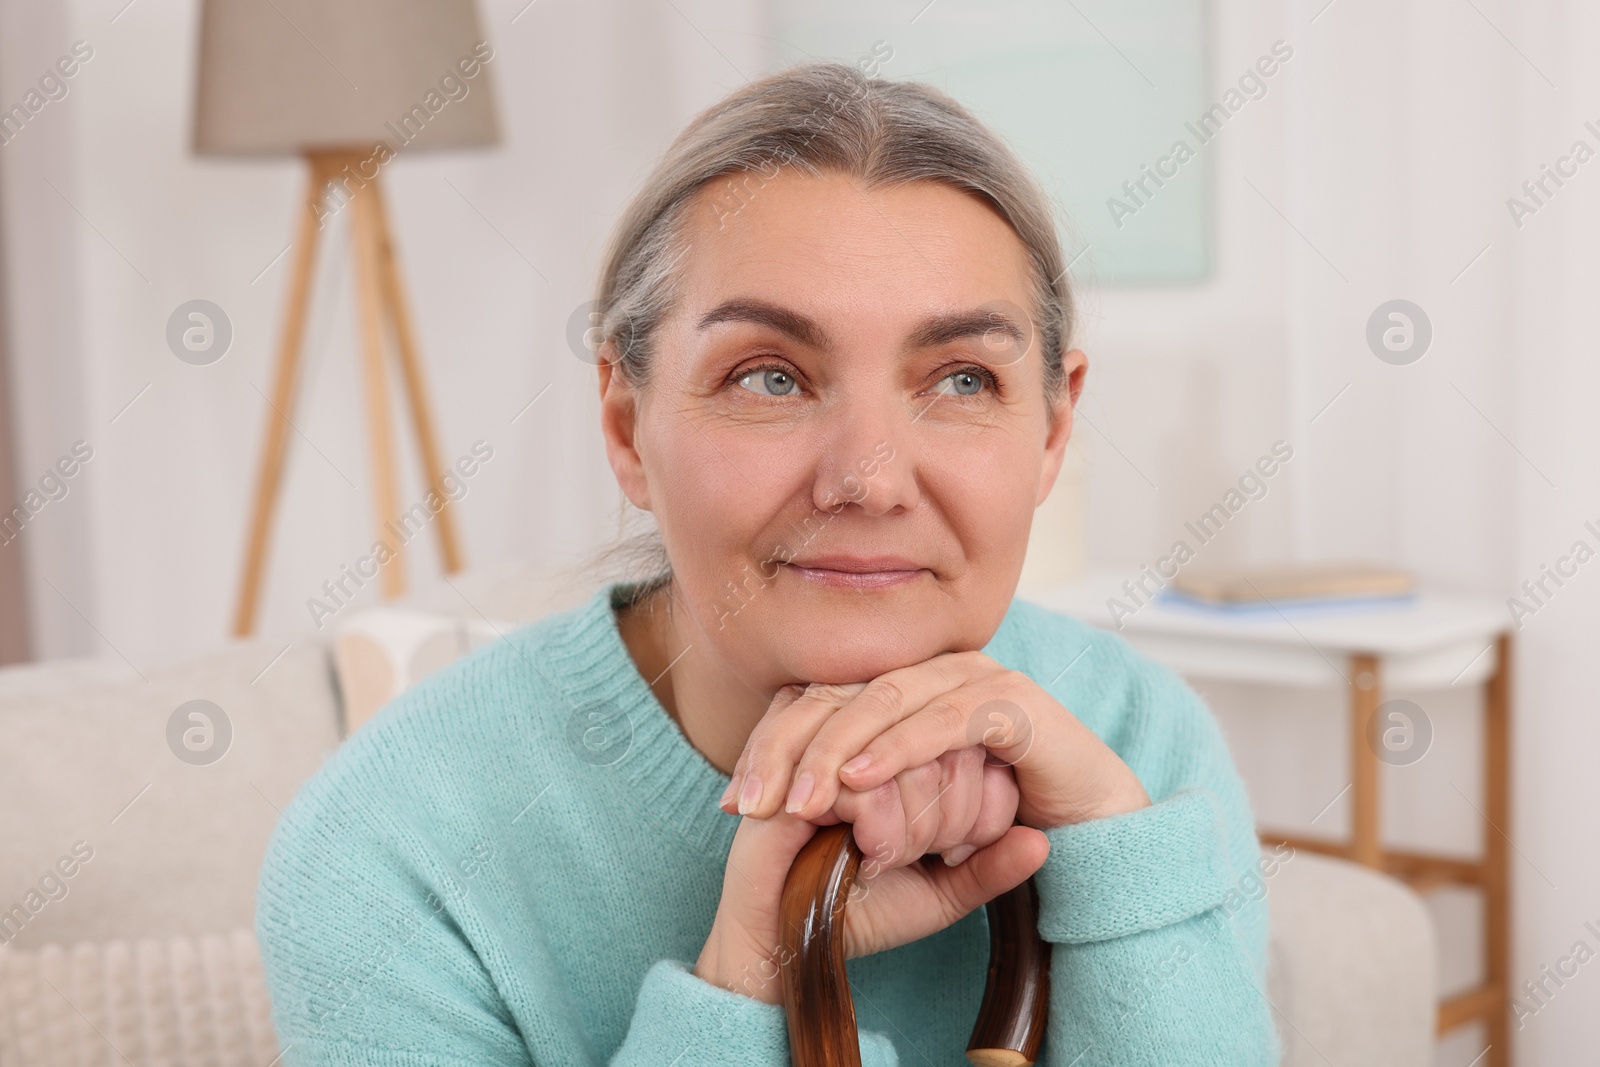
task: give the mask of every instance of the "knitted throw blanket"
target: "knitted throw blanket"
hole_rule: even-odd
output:
[[[241,929],[224,936],[77,944],[68,948],[54,943],[32,951],[0,949],[0,1064],[19,1067],[80,1067],[130,1064],[140,1067],[269,1067],[280,1056],[270,1021],[270,1010],[253,933]]]

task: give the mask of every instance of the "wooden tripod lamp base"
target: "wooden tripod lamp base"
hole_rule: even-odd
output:
[[[269,412],[233,627],[235,636],[249,635],[254,630],[269,536],[279,494],[296,397],[305,328],[318,242],[324,221],[335,213],[328,209],[330,185],[337,184],[339,206],[351,209],[352,255],[359,293],[361,348],[370,451],[374,475],[374,518],[380,540],[390,549],[380,568],[384,596],[392,599],[406,591],[400,543],[388,535],[387,526],[400,516],[384,337],[385,321],[392,332],[426,480],[441,502],[436,520],[443,569],[449,574],[461,570],[461,557],[449,498],[442,484],[444,475],[413,330],[400,278],[372,148],[309,151],[309,183],[300,217]]]

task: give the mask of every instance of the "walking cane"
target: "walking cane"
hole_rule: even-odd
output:
[[[863,857],[848,823],[821,827],[797,856],[786,879],[780,907],[785,951],[780,962],[792,1067],[861,1067],[857,1026],[845,968],[844,909]],[[990,935],[990,955],[984,997],[965,1054],[975,1067],[1028,1067],[1035,1062],[1044,1033],[1048,1006],[1050,947],[1037,933],[1037,894],[1032,878],[986,905]]]

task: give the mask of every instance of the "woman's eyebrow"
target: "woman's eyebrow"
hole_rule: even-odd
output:
[[[1010,317],[998,311],[978,309],[931,317],[918,326],[909,337],[905,346],[907,350],[941,346],[955,340],[973,336],[985,336],[992,331],[998,330],[1011,338],[1019,345],[1025,343],[1027,338],[1023,328]]]
[[[747,322],[765,326],[787,335],[811,348],[826,351],[832,349],[832,343],[825,332],[815,321],[796,311],[759,300],[736,298],[724,302],[704,314],[699,320],[698,327],[702,331],[716,324],[727,322]]]
[[[726,301],[705,313],[698,322],[698,328],[702,330],[723,322],[748,322],[774,329],[812,348],[823,351],[831,350],[832,342],[820,325],[802,313],[760,300],[736,298]],[[966,337],[987,335],[990,331],[999,330],[1021,345],[1028,338],[1022,326],[1000,311],[975,309],[930,317],[919,324],[907,339],[904,349],[909,351],[942,345]]]

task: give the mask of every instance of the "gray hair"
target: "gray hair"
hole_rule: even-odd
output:
[[[742,205],[744,191],[776,176],[784,166],[810,176],[839,172],[874,188],[929,179],[979,196],[1003,217],[1021,239],[1030,260],[1036,336],[1043,356],[1045,398],[1054,401],[1063,385],[1063,358],[1075,324],[1075,310],[1050,200],[1007,144],[949,96],[926,84],[871,78],[855,67],[836,62],[799,64],[745,85],[695,117],[675,139],[622,214],[607,246],[593,305],[606,351],[627,383],[642,390],[651,382],[655,331],[674,306],[686,223],[702,189],[724,178],[721,195],[707,201],[719,221]],[[622,564],[622,575],[641,584],[638,594],[670,581],[671,567],[654,522],[629,536],[626,500],[619,539],[600,553],[595,564]]]

